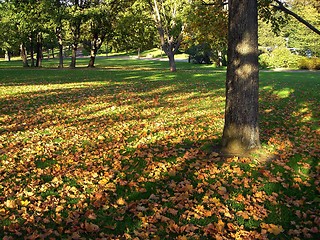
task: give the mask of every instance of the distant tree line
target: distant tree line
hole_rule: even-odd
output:
[[[72,57],[70,67],[75,68],[79,46],[83,47],[90,56],[88,67],[94,67],[96,56],[102,49],[106,52],[112,50],[117,51],[146,50],[156,47],[160,47],[168,57],[171,71],[176,71],[174,55],[180,51],[187,51],[193,58],[195,62],[217,63],[215,65],[226,65],[228,12],[226,1],[220,0],[90,0],[1,0],[0,5],[0,48],[8,61],[12,55],[20,55],[24,66],[40,67],[44,51],[49,55],[56,57],[54,49],[58,50],[59,68],[64,66],[63,58],[67,55]],[[282,46],[298,49],[302,54],[312,52],[313,55],[320,55],[319,36],[303,25],[294,20],[284,9],[297,13],[299,17],[319,29],[320,9],[318,0],[288,0],[284,1],[272,0],[258,0],[259,19],[259,45],[261,49],[274,48]]]

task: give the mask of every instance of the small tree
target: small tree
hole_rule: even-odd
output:
[[[182,20],[183,10],[189,2],[188,0],[152,0],[148,0],[149,5],[151,8],[153,13],[155,25],[156,25],[160,38],[161,45],[162,49],[165,53],[169,59],[170,71],[175,72],[176,70],[175,55],[178,51],[182,41],[183,37],[184,28],[184,24]]]

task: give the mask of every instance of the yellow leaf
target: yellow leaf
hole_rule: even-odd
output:
[[[268,231],[269,232],[275,235],[277,235],[284,231],[283,227],[280,225],[269,224],[269,228],[267,229]]]
[[[178,235],[177,240],[187,240],[188,238],[187,237],[183,235],[184,236],[179,236]]]
[[[20,201],[21,205],[22,206],[26,207],[27,206],[30,204],[30,201],[26,200],[22,200]]]
[[[127,203],[125,201],[122,197],[118,199],[117,202],[118,205],[124,205]]]
[[[14,200],[8,200],[5,202],[5,206],[8,208],[13,209],[11,208],[16,208],[17,204],[16,206],[16,201]]]
[[[99,141],[101,141],[105,140],[105,137],[101,135],[99,135],[98,138]]]
[[[109,180],[104,178],[102,179],[98,182],[100,186],[101,185],[106,185],[107,184]]]
[[[59,212],[63,210],[64,208],[64,207],[60,205],[56,207],[56,212]]]
[[[216,226],[219,233],[220,233],[224,230],[225,224],[220,218],[218,221],[218,223],[216,223]]]

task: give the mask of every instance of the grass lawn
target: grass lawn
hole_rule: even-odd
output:
[[[0,63],[0,237],[6,239],[226,239],[320,239],[320,167],[319,163],[320,153],[320,72],[260,72],[260,118],[261,138],[263,149],[269,157],[268,161],[261,161],[258,155],[252,158],[221,158],[211,148],[219,143],[223,128],[224,114],[225,71],[208,66],[177,63],[178,73],[169,73],[167,62],[110,59],[98,58],[96,69],[53,69],[58,63],[53,60],[46,61],[42,69],[20,69],[21,62]],[[88,59],[78,59],[79,66],[86,66]]]

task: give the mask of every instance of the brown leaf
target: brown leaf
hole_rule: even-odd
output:
[[[98,225],[92,223],[88,223],[87,220],[84,224],[84,227],[86,231],[90,233],[94,232],[98,232],[100,228],[99,227]]]
[[[178,210],[171,208],[170,207],[167,211],[171,214],[175,216],[177,215],[178,211]]]

